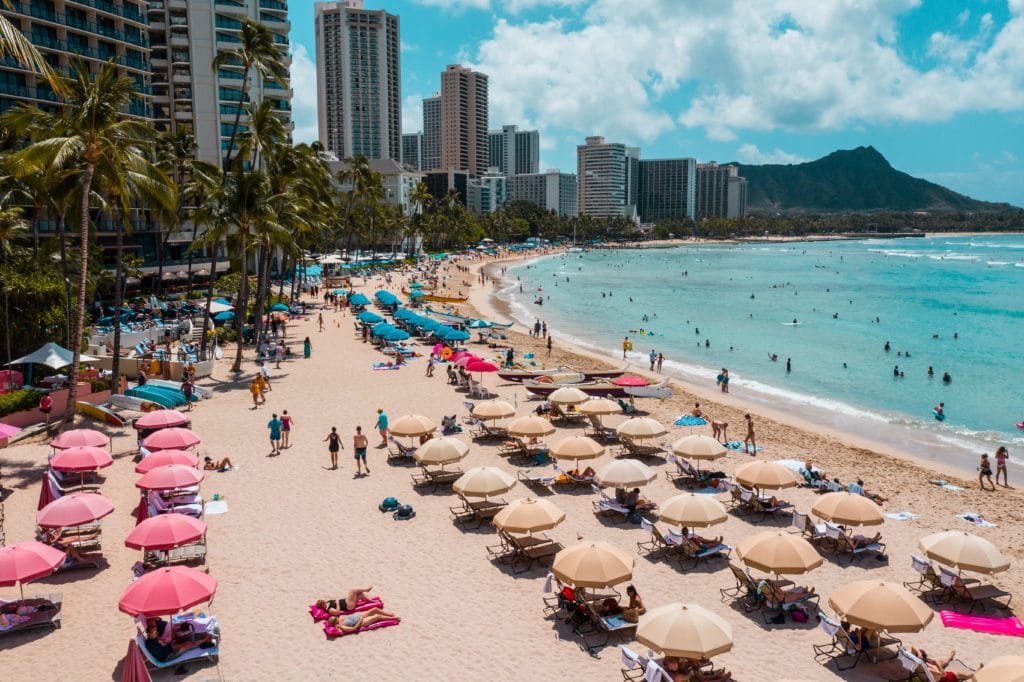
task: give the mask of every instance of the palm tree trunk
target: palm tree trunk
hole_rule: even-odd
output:
[[[216,243],[211,247],[212,255],[210,263],[210,276],[207,291],[205,311],[203,318],[203,327],[200,348],[201,353],[205,353],[207,348],[209,331],[211,323],[210,306],[212,301],[217,271],[217,246]]]
[[[58,216],[58,228],[59,252],[62,276],[65,293],[65,343],[66,347],[70,347],[71,329],[71,300],[72,296],[67,257],[65,234],[65,216],[63,212]]]
[[[269,249],[264,245],[260,247],[259,254],[257,258],[257,289],[255,293],[254,306],[254,338],[258,346],[265,329],[263,314],[265,306],[265,298],[267,287],[265,262]]]
[[[278,295],[279,299],[283,299],[284,281],[284,274],[286,271],[287,259],[287,255],[282,255],[282,258],[279,264],[279,272],[280,282]],[[292,282],[292,288],[294,291],[294,284],[296,279],[293,275]],[[292,295],[292,299],[294,299],[294,292]]]
[[[242,111],[242,106],[246,99],[250,68],[246,68],[242,83],[241,94],[241,98],[238,104],[227,151],[227,155],[223,163],[223,167],[225,170],[230,167],[230,162],[237,131],[240,124],[240,118]],[[225,179],[229,176],[225,173],[224,177]]]
[[[75,318],[74,331],[71,338],[72,362],[69,368],[69,388],[67,408],[59,428],[61,430],[73,424],[75,412],[75,404],[77,397],[77,384],[85,317],[89,256],[88,244],[89,240],[89,202],[92,182],[95,171],[94,163],[88,162],[83,179],[80,212],[80,262],[79,285]]]
[[[121,327],[121,311],[123,304],[123,297],[124,287],[122,281],[124,276],[123,267],[123,238],[124,228],[121,220],[117,220],[117,258],[115,268],[115,287],[114,302],[115,312],[113,340],[113,353],[111,369],[111,390],[112,394],[118,393],[120,373]]]
[[[248,250],[247,227],[239,227],[239,237],[241,260],[240,270],[241,276],[238,299],[235,317],[235,327],[237,338],[236,357],[232,366],[232,371],[236,373],[241,371],[241,366],[243,355],[243,333],[247,316],[247,308],[249,292],[248,272]]]

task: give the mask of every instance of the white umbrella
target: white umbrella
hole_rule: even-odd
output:
[[[648,484],[656,478],[656,473],[647,465],[635,459],[617,459],[604,465],[597,472],[594,478],[595,482],[604,487],[629,488]]]

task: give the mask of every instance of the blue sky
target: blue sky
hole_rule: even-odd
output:
[[[541,130],[541,166],[575,171],[575,146],[592,133],[642,148],[643,158],[691,156],[701,160],[789,163],[817,158],[839,148],[874,145],[897,169],[938,182],[975,198],[1024,205],[1024,0],[628,0],[366,0],[367,7],[401,15],[403,133],[421,130],[421,99],[439,89],[440,73],[450,63],[468,64],[490,75],[491,128],[510,123]],[[293,77],[297,140],[316,139],[315,48],[312,0],[290,2],[294,51]]]

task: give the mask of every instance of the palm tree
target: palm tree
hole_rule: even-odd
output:
[[[254,69],[262,78],[283,81],[288,78],[288,69],[285,63],[283,52],[275,42],[274,34],[263,24],[247,19],[242,24],[239,46],[232,50],[218,52],[212,63],[212,68],[215,72],[226,66],[243,67],[243,76],[241,88],[241,99],[236,109],[236,113],[229,141],[224,167],[229,168],[243,107],[248,99],[248,89],[251,73]]]
[[[177,232],[184,219],[185,205],[185,190],[192,163],[199,163],[195,160],[196,148],[195,138],[188,129],[182,128],[175,131],[158,135],[156,149],[157,165],[162,172],[173,181],[174,203],[170,211],[165,212],[164,217],[165,223],[162,238],[157,241],[157,254],[158,267],[155,280],[156,293],[159,294],[163,283],[163,271],[167,247],[171,235]],[[192,278],[190,258],[188,277],[188,288],[191,292]]]
[[[7,207],[9,195],[4,196],[0,198],[0,206],[4,206],[0,211],[0,265],[6,265],[7,258],[12,252],[11,243],[21,235],[28,227],[20,208],[12,207]],[[4,312],[5,352],[8,365],[12,359],[9,311],[9,287],[5,284],[3,288],[4,292]]]
[[[123,113],[135,92],[133,80],[118,75],[113,61],[103,64],[95,75],[79,60],[73,67],[72,77],[66,83],[66,94],[57,113],[46,112],[36,107],[23,106],[10,110],[0,118],[0,125],[18,133],[26,133],[36,137],[29,146],[13,155],[15,160],[28,171],[60,170],[77,178],[80,184],[79,193],[80,267],[77,305],[72,343],[73,360],[69,370],[69,405],[73,405],[77,396],[77,382],[84,327],[88,279],[90,208],[94,180],[98,168],[104,171],[114,166],[134,166],[142,156],[134,144],[152,138],[152,128],[142,122],[124,118]],[[66,412],[61,428],[73,423],[74,409]],[[115,163],[114,158],[124,155],[124,160]]]

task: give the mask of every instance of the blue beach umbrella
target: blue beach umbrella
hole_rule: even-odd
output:
[[[419,282],[415,282],[409,285],[409,287],[413,289],[419,289],[424,287],[425,286],[423,283]]]
[[[370,300],[364,295],[360,293],[357,293],[350,297],[349,302],[351,305],[358,306],[364,306],[370,304]]]
[[[356,318],[361,321],[366,323],[373,324],[384,322],[384,318],[370,311],[364,311],[355,316]]]
[[[492,325],[492,323],[484,320],[474,319],[469,322],[467,326],[472,329],[481,329],[490,328]]]
[[[416,291],[411,291],[409,294],[409,298],[412,299],[421,298],[425,296],[425,295],[422,291],[414,290]]]
[[[223,311],[215,314],[212,318],[216,321],[228,321],[234,319],[235,315],[234,311]]]
[[[400,308],[394,312],[393,317],[396,319],[404,321],[410,319],[410,317],[415,315],[412,311],[407,308]]]
[[[438,334],[446,341],[464,341],[470,339],[470,334],[463,331],[451,328],[446,328],[447,331],[438,330]]]
[[[410,335],[404,331],[396,328],[379,335],[382,338],[388,341],[403,341],[409,339]]]
[[[337,289],[335,289],[332,293],[335,295],[342,296],[346,296],[350,293],[345,289],[341,288]]]
[[[290,309],[286,304],[279,302],[270,306],[269,310],[272,312],[288,312]]]

